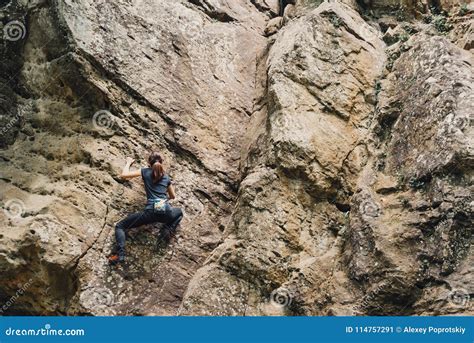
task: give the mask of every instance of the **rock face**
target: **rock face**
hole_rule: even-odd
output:
[[[180,310],[186,314],[227,315],[352,315],[357,314],[386,315],[463,313],[467,309],[454,301],[467,305],[472,277],[470,268],[472,229],[472,199],[468,175],[472,169],[472,134],[468,114],[472,105],[472,57],[443,38],[418,35],[401,48],[403,55],[394,63],[390,54],[391,73],[384,72],[385,50],[377,32],[348,7],[335,4],[323,4],[305,16],[288,24],[280,33],[270,51],[268,61],[268,85],[264,110],[253,115],[256,129],[242,169],[244,177],[226,241],[213,254],[191,282]],[[219,301],[211,301],[219,293]]]
[[[132,315],[404,315],[473,314],[472,191],[473,136],[471,120],[473,99],[472,55],[464,42],[469,13],[451,19],[455,26],[449,36],[440,35],[438,21],[405,23],[397,28],[396,19],[365,21],[359,12],[396,7],[397,3],[379,3],[283,1],[222,1],[63,1],[10,2],[0,9],[3,32],[0,102],[2,130],[0,157],[2,210],[0,232],[0,309],[3,314]],[[128,240],[129,259],[125,268],[108,267],[105,259],[114,242],[113,227],[125,214],[142,209],[144,194],[140,181],[122,182],[117,177],[126,156],[133,156],[142,167],[150,150],[161,150],[179,195],[175,204],[186,212],[177,239],[165,248],[156,248],[159,225],[132,231]],[[388,47],[381,37],[387,28],[403,33],[390,38]]]
[[[202,306],[205,314],[272,314],[273,307],[265,308],[269,298],[283,292],[294,298],[294,312],[312,314],[312,302],[323,302],[334,283],[325,283],[337,269],[342,241],[339,232],[345,229],[350,194],[354,192],[355,177],[367,159],[367,150],[358,142],[366,135],[374,109],[376,79],[381,75],[384,62],[383,44],[373,29],[348,7],[336,4],[323,4],[307,15],[290,23],[281,31],[269,53],[268,64],[268,87],[262,100],[264,108],[252,116],[258,129],[253,135],[251,144],[243,164],[244,179],[240,186],[238,202],[233,215],[233,225],[227,230],[229,237],[210,258],[207,273],[194,277],[182,307],[187,313],[193,313]],[[232,299],[234,289],[244,289],[243,297],[248,298],[246,308],[237,300],[238,308],[209,302],[206,295],[215,293],[208,282],[224,272],[230,273],[227,283],[218,284],[219,290],[226,293],[221,299]],[[202,285],[193,288],[194,281]]]
[[[25,39],[7,43],[5,51],[20,44],[22,65],[12,87],[22,88],[23,92],[17,91],[18,104],[7,102],[10,119],[22,111],[22,124],[13,141],[8,135],[3,143],[9,147],[2,151],[2,195],[7,211],[2,213],[2,238],[0,264],[2,272],[2,298],[8,299],[21,284],[33,277],[33,286],[9,309],[18,313],[175,314],[189,279],[211,251],[219,244],[238,187],[240,148],[255,98],[256,65],[267,44],[263,31],[267,17],[246,1],[234,1],[220,7],[210,6],[207,2],[165,1],[110,2],[106,1],[60,1],[49,4],[41,2],[23,10],[28,12],[27,35]],[[175,206],[183,206],[185,215],[180,238],[164,251],[156,251],[156,241],[150,233],[136,233],[130,243],[131,270],[124,275],[107,267],[105,257],[113,240],[113,225],[126,214],[142,208],[144,195],[140,182],[118,183],[117,177],[126,156],[134,156],[143,167],[150,150],[161,150],[175,183],[179,199]],[[20,214],[8,203],[12,198],[18,200]],[[5,97],[14,98],[8,88],[4,93]]]

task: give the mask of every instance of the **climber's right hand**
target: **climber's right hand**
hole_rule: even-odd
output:
[[[128,156],[126,160],[126,164],[123,168],[122,172],[119,177],[124,180],[126,180],[133,179],[133,178],[141,176],[141,169],[136,170],[134,171],[130,171],[130,167],[135,161],[133,158],[129,157]]]

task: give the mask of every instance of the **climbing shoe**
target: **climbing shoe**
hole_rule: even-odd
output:
[[[116,265],[125,262],[125,258],[124,256],[120,256],[117,254],[113,254],[115,255],[109,256],[108,260],[110,265]]]
[[[160,234],[158,236],[157,248],[160,249],[165,249],[169,244],[176,234],[177,233],[171,230],[167,227],[164,227],[160,232]]]

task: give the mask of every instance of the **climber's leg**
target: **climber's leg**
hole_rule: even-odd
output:
[[[153,223],[156,219],[152,211],[142,211],[144,212],[139,212],[128,215],[127,217],[116,224],[115,231],[116,242],[119,261],[123,261],[125,257],[125,249],[126,233],[129,229],[141,226],[146,224]]]
[[[165,222],[166,225],[162,228],[161,233],[161,238],[166,241],[168,241],[175,232],[176,232],[177,228],[183,217],[183,213],[181,209],[179,208],[170,208],[166,215]]]
[[[183,217],[183,213],[181,209],[179,208],[171,208],[170,218],[170,222],[166,224],[168,225],[168,226],[172,231],[176,231],[177,228]]]

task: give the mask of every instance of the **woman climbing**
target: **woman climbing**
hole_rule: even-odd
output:
[[[109,257],[110,263],[114,264],[124,262],[125,258],[125,247],[126,233],[129,229],[152,223],[166,223],[160,233],[160,241],[168,242],[172,235],[175,233],[178,226],[183,217],[183,213],[181,209],[171,207],[167,200],[171,199],[175,199],[175,192],[170,178],[165,172],[163,165],[163,160],[160,154],[156,152],[152,152],[148,159],[149,168],[144,168],[134,171],[130,171],[130,167],[135,161],[131,158],[127,158],[126,164],[120,176],[123,179],[127,180],[141,176],[144,183],[147,198],[147,202],[144,211],[131,214],[117,224],[115,228],[115,233],[117,248],[117,253]]]

